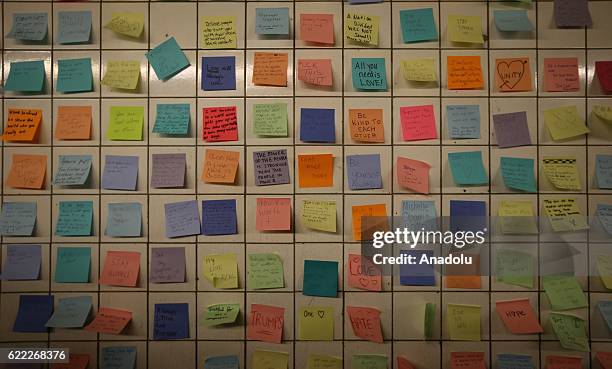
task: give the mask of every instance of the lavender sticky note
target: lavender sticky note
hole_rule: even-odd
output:
[[[435,286],[435,279],[433,266],[427,263],[419,263],[424,254],[428,260],[435,255],[432,250],[401,250],[399,254],[411,257],[415,262],[412,264],[404,264],[400,265],[400,285],[417,286]]]
[[[448,105],[446,108],[446,115],[449,137],[452,139],[480,139],[480,112],[479,105]]]
[[[219,57],[202,57],[202,77],[201,86],[202,90],[207,91],[230,90],[236,90],[235,60],[235,56],[221,56]]]
[[[381,166],[379,154],[367,154],[365,155],[350,155],[346,157],[348,185],[351,190],[376,189],[382,188]]]
[[[176,154],[152,154],[151,175],[151,188],[182,188],[184,185],[186,162],[186,153],[178,153]]]
[[[102,175],[102,188],[109,190],[136,190],[137,177],[138,173],[138,162],[139,158],[136,156],[123,156],[107,155],[105,158],[105,164],[104,171]]]
[[[8,280],[38,280],[40,275],[41,261],[41,245],[22,245],[10,244],[5,247],[7,247],[6,256],[2,270],[1,279]]]
[[[486,203],[483,201],[455,200],[450,200],[450,230],[454,232],[461,231],[482,231],[486,226]]]
[[[236,199],[222,199],[220,200],[206,200],[202,201],[202,234],[209,236],[218,235],[226,235],[237,234],[237,226],[236,203]]]
[[[141,204],[136,202],[132,203],[108,203],[108,218],[106,230],[106,234],[111,237],[141,237],[142,219]]]
[[[558,28],[577,27],[588,27],[592,25],[592,21],[588,6],[588,0],[554,0],[554,13],[555,23]]]
[[[493,115],[493,121],[497,143],[500,148],[505,148],[521,146],[531,145],[531,141],[527,121],[527,116],[526,112],[512,112],[514,113],[509,113]]]
[[[287,149],[278,149],[280,150],[257,151],[253,153],[254,174],[256,186],[262,186],[284,184],[289,183],[289,171],[287,153]]]
[[[0,217],[0,235],[5,236],[32,236],[35,227],[37,214],[37,202],[6,202],[2,204],[2,211]]]
[[[185,247],[157,247],[151,249],[150,274],[150,282],[155,283],[181,283],[185,282]]]
[[[199,212],[196,199],[178,202],[164,204],[165,212],[165,223],[166,237],[171,238],[188,236],[200,234],[200,227]]]
[[[300,129],[300,140],[303,142],[335,143],[335,109],[306,108],[301,108]]]
[[[13,332],[32,333],[46,333],[48,329],[44,326],[51,316],[53,312],[54,299],[52,295],[20,295],[19,307],[16,319],[13,326]]]

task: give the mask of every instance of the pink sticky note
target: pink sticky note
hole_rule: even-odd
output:
[[[582,358],[578,357],[560,356],[551,355],[546,357],[546,369],[582,369]]]
[[[298,79],[309,84],[321,86],[332,86],[333,82],[332,73],[332,68],[331,59],[300,59],[298,62]]]
[[[401,124],[403,137],[404,141],[424,140],[437,138],[437,133],[433,105],[425,105],[421,106],[400,107]]]
[[[596,356],[603,369],[612,369],[612,352],[598,352],[597,351]]]
[[[304,41],[324,44],[333,45],[334,43],[334,35],[333,14],[300,14],[300,38]]]
[[[397,356],[397,368],[400,369],[414,369],[413,365],[408,361],[408,359],[402,356]]]
[[[484,352],[451,352],[451,369],[487,369],[484,361]]]
[[[291,229],[291,198],[257,198],[256,219],[256,229],[259,231],[286,231]]]
[[[347,306],[347,313],[349,317],[353,331],[356,336],[372,342],[382,343],[383,341],[380,316],[380,311],[374,308],[362,307],[357,307]]]
[[[236,106],[224,106],[222,107],[213,107],[203,108],[203,139],[208,142],[213,142],[238,141],[237,115],[237,110]]]
[[[514,334],[533,334],[543,332],[542,328],[539,323],[537,318],[535,312],[529,302],[529,299],[525,298],[526,299],[520,299],[496,302],[496,309],[497,313],[509,331]]]
[[[595,64],[596,73],[600,84],[603,91],[607,93],[612,93],[612,61],[596,61]]]
[[[365,258],[358,254],[349,254],[348,277],[348,284],[350,287],[372,291],[382,291],[382,274],[380,269],[367,258]]]
[[[580,88],[578,65],[578,58],[544,58],[544,87],[546,92],[563,92],[578,91]]]
[[[424,162],[401,157],[397,157],[397,179],[399,184],[403,187],[418,193],[427,194],[429,193],[429,171],[430,167],[428,163]]]
[[[285,308],[281,307],[257,304],[252,304],[250,314],[247,330],[247,338],[249,339],[275,343],[281,343],[283,329]]]
[[[140,252],[108,251],[106,257],[100,278],[99,279],[99,284],[104,285],[118,286],[135,287],[138,279],[140,264]]]

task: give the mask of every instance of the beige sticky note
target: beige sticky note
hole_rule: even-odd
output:
[[[317,200],[303,200],[302,205],[302,223],[307,228],[327,232],[336,232],[336,215],[337,209],[335,201]]]
[[[584,230],[589,228],[585,218],[581,213],[575,198],[554,198],[552,199],[544,199],[543,202],[544,209],[550,222],[552,229],[556,232],[564,232]]]
[[[503,234],[537,234],[538,230],[536,220],[534,217],[533,209],[533,205],[531,201],[519,200],[504,200],[500,202],[498,210],[498,215],[500,218],[500,225]]]
[[[115,32],[121,34],[131,37],[136,38],[140,37],[144,29],[144,13],[124,12],[113,12],[111,20],[103,27],[110,29]]]
[[[612,256],[606,255],[597,255],[596,259],[599,275],[603,283],[607,289],[612,290]]]
[[[437,75],[436,71],[435,62],[433,58],[420,58],[422,59],[401,60],[401,69],[403,77],[408,81],[427,82],[432,82],[437,81]]]
[[[377,46],[379,43],[379,24],[380,20],[378,16],[348,12],[345,18],[344,27],[345,37],[347,40],[362,44]]]
[[[237,261],[236,254],[230,253],[222,254],[207,255],[204,257],[203,272],[205,278],[216,288],[224,289],[237,288],[238,286],[238,280]]]
[[[543,157],[543,171],[547,178],[556,189],[563,190],[579,191],[581,187],[577,165],[577,161],[575,157],[571,157]]]
[[[140,76],[140,61],[109,61],[106,65],[106,70],[104,76],[101,81],[101,84],[109,87],[130,90],[134,90],[137,88]]]
[[[480,323],[481,307],[477,305],[448,304],[446,313],[447,317],[447,323],[451,340],[468,341],[481,341]]]
[[[333,341],[334,327],[334,311],[333,307],[328,307],[309,306],[305,307],[301,307],[299,311],[299,340]]]
[[[237,48],[236,16],[203,16],[201,19],[201,48],[206,49],[233,49]]]
[[[478,16],[472,16],[452,14],[447,17],[447,30],[450,41],[455,42],[482,44],[484,43],[482,25],[482,17]]]
[[[579,115],[576,106],[567,106],[558,108],[550,109],[544,111],[544,119],[549,133],[554,141],[565,140],[589,133],[590,131],[586,126],[584,120]]]
[[[612,106],[602,105],[593,105],[593,109],[592,112],[598,117],[608,123],[612,123]]]

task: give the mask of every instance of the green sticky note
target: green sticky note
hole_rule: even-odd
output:
[[[581,318],[575,315],[552,312],[550,314],[550,319],[553,329],[559,340],[562,347],[569,350],[588,352],[589,350],[589,346],[585,321]]]
[[[361,90],[387,90],[387,84],[385,62],[385,58],[352,58],[352,76],[353,88]]]
[[[574,276],[545,276],[543,279],[543,287],[550,301],[553,310],[566,310],[587,307],[587,299],[578,282]]]
[[[35,60],[35,61],[13,62],[10,63],[10,69],[8,77],[5,83],[4,89],[7,91],[24,92],[40,92],[43,90],[45,78],[44,60]]]
[[[272,104],[253,104],[253,127],[255,135],[264,136],[287,137],[288,133],[287,103],[276,103]]]
[[[383,355],[375,355],[363,354],[361,355],[353,355],[351,362],[351,369],[387,369],[387,356]]]
[[[110,120],[107,135],[108,140],[127,140],[138,141],[142,140],[143,128],[144,108],[140,106],[112,106],[110,109]]]
[[[460,186],[467,185],[484,185],[488,183],[488,178],[483,163],[481,151],[473,151],[469,152],[458,152],[448,153],[448,161],[455,184]]]
[[[90,58],[82,58],[80,59],[66,59],[58,61],[57,91],[66,93],[75,92],[88,92],[93,90],[93,80],[91,60]]]
[[[303,294],[309,296],[336,297],[338,288],[338,262],[315,260],[304,260],[304,267]]]
[[[247,262],[247,287],[250,289],[259,289],[284,288],[284,274],[282,261],[278,255],[269,253],[263,253],[259,254],[249,254]]]
[[[500,282],[529,288],[533,288],[534,263],[534,259],[532,255],[522,252],[506,249],[498,249],[496,253],[496,262],[495,266],[496,280]]]
[[[55,282],[60,283],[89,283],[91,256],[91,251],[90,247],[59,247],[57,250],[57,257],[55,271]]]
[[[91,236],[93,217],[93,201],[60,201],[59,206],[59,212],[55,234],[59,236]]]
[[[178,73],[190,65],[190,63],[173,36],[153,49],[149,52],[145,54],[154,71],[159,80],[166,80]]]
[[[224,324],[230,324],[235,322],[240,311],[240,304],[233,304],[216,304],[208,306],[205,313],[203,323],[207,326],[216,326]]]
[[[190,119],[190,104],[156,104],[157,113],[153,131],[155,133],[171,135],[186,135],[188,131]]]
[[[425,319],[424,330],[425,336],[427,339],[431,339],[434,335],[433,331],[436,311],[436,305],[433,303],[427,303],[425,306]]]

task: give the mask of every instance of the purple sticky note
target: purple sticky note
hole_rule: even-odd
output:
[[[531,141],[528,126],[526,112],[512,112],[514,113],[509,113],[493,115],[494,126],[497,143],[500,148],[504,148],[522,146],[531,145]]]
[[[200,235],[200,223],[197,202],[196,200],[189,200],[178,202],[165,204],[165,223],[166,237],[171,238],[195,235]]]
[[[45,325],[53,313],[54,299],[53,295],[21,295],[20,298],[17,316],[13,326],[13,332],[34,333],[47,333],[47,328]]]
[[[155,283],[185,283],[185,247],[157,247],[151,249],[150,274],[150,282]]]
[[[1,279],[8,280],[38,280],[39,278],[41,265],[41,245],[7,245],[7,250],[2,271]]]
[[[179,153],[177,154],[152,154],[151,183],[151,188],[182,188],[184,185],[186,161],[186,153]]]
[[[222,56],[220,57],[202,57],[202,77],[201,86],[202,90],[207,91],[230,90],[236,90],[235,61],[235,56]]]
[[[592,25],[592,21],[588,6],[588,0],[554,0],[554,16],[556,25],[558,28],[573,27],[588,27]]]
[[[374,189],[382,188],[382,183],[380,157],[380,154],[367,154],[365,155],[350,155],[346,157],[347,173],[348,185],[351,190]]]
[[[102,177],[102,188],[110,190],[136,190],[137,177],[138,173],[138,162],[139,158],[136,156],[123,156],[107,155],[105,158],[105,165]]]
[[[262,186],[283,184],[287,184],[290,182],[289,177],[289,171],[287,153],[287,149],[280,149],[278,150],[273,150],[253,152],[254,172],[256,186]]]

